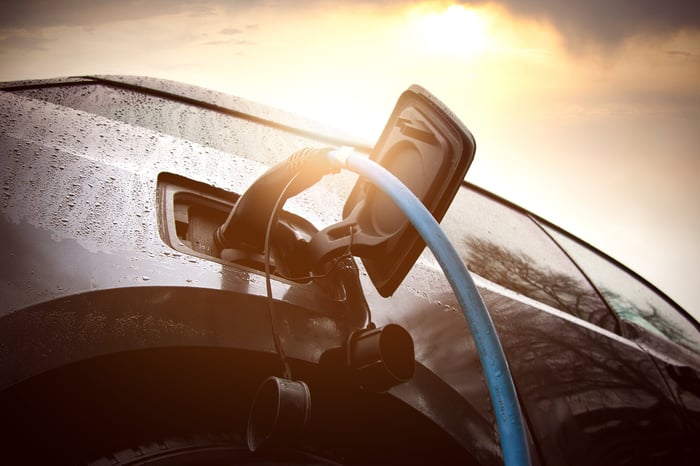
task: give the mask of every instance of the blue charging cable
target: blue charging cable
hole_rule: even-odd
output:
[[[328,151],[330,162],[341,168],[345,168],[368,179],[392,199],[408,218],[433,253],[450,283],[473,336],[489,390],[499,433],[504,461],[507,466],[531,464],[525,426],[512,377],[494,325],[472,278],[457,252],[437,222],[421,202],[402,182],[380,165],[369,159],[355,153],[349,148]]]

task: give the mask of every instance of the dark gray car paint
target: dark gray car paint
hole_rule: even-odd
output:
[[[167,247],[160,234],[156,180],[161,172],[172,172],[240,194],[265,167],[246,158],[253,152],[262,162],[282,158],[300,147],[326,145],[328,137],[311,138],[312,130],[294,131],[227,115],[228,134],[207,129],[210,116],[203,111],[202,127],[186,126],[174,114],[151,109],[160,131],[140,127],[135,116],[106,117],[109,112],[129,113],[129,108],[113,108],[109,102],[91,102],[104,110],[101,115],[0,91],[0,154],[2,161],[0,308],[0,390],[80,361],[149,348],[222,347],[274,355],[262,274],[190,256]],[[537,305],[481,281],[482,293],[499,331],[534,441],[535,462],[546,464],[691,464],[698,448],[690,440],[697,436],[698,395],[678,380],[697,380],[697,369],[662,362],[632,342],[544,306]],[[393,388],[389,393],[440,427],[481,464],[502,462],[488,394],[469,333],[444,277],[426,260],[420,260],[392,298],[381,298],[360,268],[344,279],[354,298],[337,299],[315,284],[272,280],[282,342],[289,357],[316,366],[327,349],[342,346],[350,332],[366,324],[365,298],[374,324],[399,323],[414,336],[418,369],[413,381]],[[297,209],[314,222],[339,213],[346,187],[330,186],[331,195],[302,198]],[[140,83],[203,100],[222,101],[236,111],[264,114],[257,105],[170,83],[121,78],[134,84]]]

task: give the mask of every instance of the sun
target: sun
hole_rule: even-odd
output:
[[[421,44],[431,53],[468,57],[482,53],[488,50],[490,44],[489,29],[489,17],[477,9],[467,8],[460,5],[452,5],[444,9],[437,11],[433,8],[416,10],[413,15],[417,34],[420,36]]]

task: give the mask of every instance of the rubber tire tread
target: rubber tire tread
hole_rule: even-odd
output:
[[[205,465],[211,466],[240,464],[264,466],[265,465],[325,465],[338,464],[321,458],[306,454],[288,461],[257,456],[249,451],[241,435],[235,435],[223,433],[203,433],[150,442],[146,442],[136,447],[119,450],[89,463],[88,466],[136,466],[145,465],[158,466]]]

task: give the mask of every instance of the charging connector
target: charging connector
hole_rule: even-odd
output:
[[[311,187],[325,175],[340,170],[327,156],[329,149],[303,149],[294,153],[288,158],[272,167],[255,181],[239,199],[223,225],[215,231],[215,240],[220,249],[239,249],[246,252],[261,254],[264,248],[264,238],[268,221],[273,213],[275,205],[282,195],[280,206],[288,199]]]

